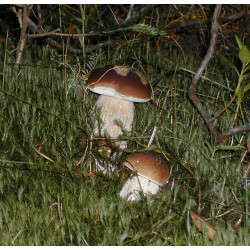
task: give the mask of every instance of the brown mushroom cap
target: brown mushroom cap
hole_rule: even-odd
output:
[[[122,99],[134,102],[147,102],[153,98],[153,93],[150,85],[145,75],[138,71],[133,70],[127,66],[118,66],[109,65],[93,70],[86,83],[87,88],[92,91],[99,94],[104,95],[111,96],[120,99]]]
[[[158,154],[153,152],[150,152],[146,153],[135,153],[128,155],[123,163],[123,166],[127,167],[132,170],[134,169],[137,171],[138,175],[140,175],[160,185],[163,185],[166,181],[169,176],[169,170],[168,165],[165,159]]]

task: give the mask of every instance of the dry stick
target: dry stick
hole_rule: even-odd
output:
[[[64,64],[64,78],[65,90],[66,94],[68,92],[67,81],[67,57],[69,44],[70,38],[71,29],[70,27],[68,36],[67,41],[65,53]]]
[[[207,24],[211,22],[211,19],[207,19],[209,20],[194,20],[192,21],[179,23],[177,27],[171,27],[171,30],[168,31],[175,30],[183,30],[185,28],[189,28],[191,26],[199,26]],[[218,22],[225,22],[238,19],[244,16],[250,15],[250,10],[244,10],[235,14],[229,15],[231,16],[222,17],[218,19]]]
[[[216,128],[213,124],[205,110],[202,105],[201,101],[196,97],[195,92],[198,82],[203,73],[207,67],[208,64],[214,53],[217,39],[217,35],[219,27],[218,22],[218,17],[220,13],[222,5],[216,5],[212,21],[212,27],[211,32],[212,36],[210,41],[210,45],[208,49],[207,53],[193,79],[189,89],[189,95],[190,99],[196,107],[202,116],[205,122],[216,139],[216,141],[220,141],[219,134]]]
[[[199,111],[208,127],[214,136],[216,140],[216,143],[218,143],[223,139],[225,139],[230,136],[234,134],[246,131],[250,131],[250,123],[237,127],[228,130],[221,133],[218,132],[216,128],[213,124],[213,120],[216,118],[209,118],[209,117],[202,105],[199,99],[196,97],[195,92],[198,82],[205,69],[206,69],[209,61],[213,55],[214,54],[217,37],[218,30],[219,28],[218,21],[218,17],[221,9],[221,5],[216,5],[213,18],[212,21],[212,29],[211,31],[212,35],[209,48],[207,53],[200,66],[193,79],[189,89],[189,96],[191,100]]]
[[[34,148],[35,151],[41,156],[49,161],[53,163],[55,163],[55,161],[51,159],[47,156],[45,154],[41,153],[39,149]]]
[[[94,45],[87,46],[85,50],[85,53],[91,53],[91,52],[102,48],[110,45],[114,44],[114,41],[110,40],[108,40],[108,41]],[[35,33],[42,34],[44,34],[45,33],[43,29],[41,28],[39,29],[37,25],[28,17],[27,20],[29,28]],[[63,45],[50,38],[46,38],[45,41],[49,44],[61,50],[63,49]],[[78,54],[82,54],[82,50],[80,49],[74,49],[70,47],[69,46],[68,51],[69,53]],[[12,11],[16,13],[17,14],[14,7],[12,7]]]
[[[154,139],[157,129],[156,125],[154,128],[151,136],[147,146],[146,148],[149,148],[151,145]]]
[[[248,131],[250,131],[250,123],[247,124],[233,128],[230,129],[221,133],[220,137],[222,138],[220,139],[226,139],[228,137],[237,133]]]
[[[60,226],[63,226],[63,222],[61,214],[61,204],[60,197],[58,194],[57,198],[58,212]]]
[[[16,12],[13,10],[17,10],[16,9],[14,6],[12,10],[16,13],[16,15],[18,19],[19,24],[21,28],[23,27],[22,16],[22,10],[23,12],[22,8],[18,9],[18,11]]]
[[[227,103],[226,107],[223,108],[217,115],[212,118],[211,117],[211,121],[213,121],[219,117],[233,102],[235,99],[237,95],[235,93],[233,97],[228,104]]]
[[[91,52],[108,46],[114,44],[114,41],[112,40],[108,40],[108,41],[94,45],[87,46],[85,49],[85,53],[91,53]],[[46,38],[45,40],[48,44],[52,45],[52,46],[62,50],[63,48],[62,44],[50,38]],[[82,49],[75,49],[71,47],[68,47],[68,52],[79,55],[77,54],[82,54]]]
[[[210,23],[211,22],[210,18],[209,20],[196,20],[182,23],[178,24],[181,26],[176,27],[172,27],[171,26],[169,31],[172,31],[174,29],[176,30],[191,26],[195,26],[199,25],[199,26]],[[35,38],[37,37],[54,36],[61,36],[68,37],[69,34],[67,33],[57,33],[62,30],[59,28],[53,31],[36,34],[29,34],[26,36]],[[238,19],[244,16],[245,15],[249,15],[250,13],[250,11],[246,11],[244,10],[240,12],[232,15],[221,18],[218,19],[219,22],[224,22]],[[98,32],[100,33],[77,34],[71,34],[72,37],[84,37],[97,36],[101,36],[106,33]],[[120,24],[120,26],[125,26],[124,22],[127,23],[127,19],[128,20],[132,17],[130,16],[126,18],[125,21]],[[144,15],[146,14],[146,10],[149,11],[150,10],[149,6],[145,11],[145,9],[143,9],[143,13]],[[121,30],[117,31],[113,31],[114,33],[116,32],[120,32]],[[105,34],[111,34],[111,31]],[[133,20],[138,20],[136,19],[135,19]],[[152,5],[151,8],[153,7]]]
[[[61,31],[61,30],[62,29],[58,28],[54,30],[53,31],[41,33],[39,34],[28,34],[29,39],[30,37],[35,38],[39,37],[54,36],[61,36],[68,37],[70,35],[72,37],[82,37],[91,36],[94,34],[77,34],[61,33],[57,33]],[[94,35],[96,35],[95,33]]]
[[[127,19],[119,25],[122,27],[135,22],[140,19],[141,16],[145,16],[154,6],[149,4],[144,7],[138,12],[134,15]],[[100,43],[96,45],[91,45],[85,48],[85,53],[91,53],[91,52],[108,46],[114,44],[114,41],[110,40],[108,40],[108,41]],[[28,18],[28,22],[29,26],[34,33],[38,33],[41,34],[46,33],[41,29],[43,28],[39,28],[32,20]],[[52,46],[62,50],[63,48],[62,44],[61,44],[50,38],[46,38],[45,41]],[[68,53],[78,54],[82,54],[82,49],[76,49],[69,47],[68,48]],[[79,35],[74,35],[77,36],[87,36],[83,34],[77,34]],[[55,34],[53,35],[57,35],[59,34]],[[31,35],[30,35],[31,37],[33,36]],[[34,37],[36,36],[34,35],[33,35]],[[64,35],[66,34],[61,34]]]
[[[41,29],[42,23],[42,17],[40,4],[37,4],[38,19],[38,29]]]
[[[134,4],[131,4],[126,18],[125,21],[126,22],[131,16],[132,11],[134,7]]]
[[[119,26],[121,27],[126,26],[137,21],[143,16],[144,16],[150,11],[151,11],[154,6],[155,6],[157,5],[148,4],[146,5],[139,11],[134,15],[129,17],[130,18],[126,18],[126,20],[122,22]]]
[[[19,41],[17,46],[16,57],[16,64],[18,64],[20,63],[23,52],[26,42],[27,36],[26,32],[28,24],[28,21],[31,9],[33,8],[33,5],[27,6],[25,5],[23,8],[23,12],[22,27]]]

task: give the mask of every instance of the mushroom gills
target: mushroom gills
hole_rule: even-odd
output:
[[[126,198],[128,202],[129,201],[139,201],[140,199],[140,192],[143,192],[144,195],[153,195],[159,192],[159,191],[161,187],[160,185],[154,182],[149,180],[149,179],[139,175],[137,175],[127,180],[122,189],[120,192],[120,197],[122,198]]]

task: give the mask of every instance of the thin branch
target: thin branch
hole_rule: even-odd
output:
[[[40,152],[41,150],[41,145],[38,149],[34,148],[35,151],[41,156],[49,161],[53,163],[54,163],[56,162],[44,154]]]
[[[237,95],[235,93],[233,97],[228,104],[227,103],[226,107],[223,108],[217,115],[212,118],[211,117],[211,121],[213,121],[217,119],[228,107],[232,104],[235,99]]]
[[[61,202],[59,194],[57,197],[58,212],[60,226],[63,226],[63,222],[61,212]]]
[[[42,17],[40,4],[37,4],[38,19],[38,28],[39,30],[42,26]]]
[[[56,33],[62,30],[59,28],[58,28],[54,30],[49,32],[46,32],[38,34],[27,34],[27,37],[32,38],[44,37],[49,36],[69,36],[69,34]],[[84,36],[84,34],[80,34],[80,36]],[[37,25],[38,31],[39,29]],[[74,36],[76,35],[71,35]]]
[[[15,6],[10,7],[12,10],[16,15],[19,21],[20,27],[22,27],[22,29],[19,42],[17,49],[16,63],[18,64],[20,62],[24,46],[25,46],[27,37],[32,37],[32,35],[28,35],[27,36],[26,30],[28,26],[34,33],[38,33],[38,35],[33,35],[35,37],[41,35],[39,36],[49,35],[40,27],[40,23],[41,19],[39,22],[39,25],[36,25],[29,17],[30,12],[33,6],[34,5],[30,5],[27,10],[27,5],[20,5],[21,8],[17,11]],[[112,40],[108,40],[108,41],[100,43],[96,45],[87,46],[85,50],[85,53],[90,53],[93,51],[109,46],[115,42]],[[58,42],[48,37],[45,40],[47,43],[61,50],[63,50],[63,45]],[[76,49],[69,47],[68,46],[68,51],[69,53],[78,54],[82,54],[82,49]],[[79,35],[75,35],[78,36],[84,36],[81,34]],[[26,12],[24,13],[22,15],[22,12]]]
[[[196,97],[195,92],[200,78],[206,69],[208,64],[214,53],[216,44],[218,31],[219,27],[218,22],[218,17],[220,13],[222,5],[216,5],[212,21],[212,27],[211,32],[212,36],[210,41],[210,45],[209,47],[206,55],[201,63],[201,64],[193,79],[189,89],[189,95],[190,99],[196,107],[202,116],[205,122],[216,139],[216,140],[220,139],[217,137],[219,136],[218,132],[216,128],[213,124],[204,108],[203,107],[201,101]]]
[[[123,27],[123,28],[114,29],[105,31],[101,31],[96,33],[74,34],[70,34],[71,37],[86,37],[97,36],[110,35],[116,33],[132,30],[133,30],[133,26],[124,27],[123,26],[127,26],[127,20],[129,21],[130,19],[135,16],[131,16],[131,13],[128,13],[127,17],[124,22],[120,24],[120,27]],[[196,20],[188,22],[184,22],[180,24],[177,28],[173,28],[174,29],[181,29],[194,25],[198,26],[209,23],[211,22],[210,18],[209,20]],[[50,32],[46,32],[37,34],[28,34],[28,37],[33,37],[33,38],[37,37],[54,36],[61,36],[68,37],[70,35],[65,33],[58,33],[57,31],[61,29],[57,29],[55,30]],[[226,17],[220,18],[219,17],[219,21],[225,21],[234,20],[239,18],[245,15],[249,15],[250,11],[246,12],[247,11],[242,11],[240,12]],[[143,8],[144,14],[146,14],[144,9]],[[166,30],[169,32],[171,31],[171,27],[170,30]],[[146,10],[148,11],[151,9],[149,8]],[[133,5],[134,4],[130,5],[133,6]]]
[[[230,101],[229,105],[220,112],[216,117],[212,118],[210,118],[205,110],[202,105],[200,100],[196,97],[195,92],[199,80],[203,73],[207,67],[208,64],[214,53],[216,44],[218,31],[219,27],[218,22],[218,18],[220,13],[221,7],[221,5],[216,5],[212,21],[212,28],[211,33],[212,35],[209,48],[208,49],[207,53],[193,79],[189,89],[189,95],[190,99],[196,107],[200,113],[208,127],[214,136],[216,141],[216,143],[218,143],[222,140],[234,134],[246,131],[250,131],[250,123],[245,125],[239,126],[228,130],[221,133],[219,133],[213,123],[213,122],[231,103],[234,99],[235,97]]]
[[[138,11],[135,15],[131,16],[124,21],[119,25],[121,27],[129,25],[138,21],[141,17],[146,15],[148,12],[152,10],[155,5],[149,4],[147,4],[147,5],[143,7],[140,11]]]
[[[191,26],[200,26],[211,23],[212,20],[210,19],[206,20],[194,20],[186,22],[177,23],[177,27],[171,27],[171,29],[176,30],[180,30],[185,28],[189,28]],[[244,10],[237,13],[224,17],[219,18],[218,21],[219,22],[225,22],[233,20],[236,20],[242,17],[250,15],[250,10]],[[174,24],[176,24],[175,22]]]
[[[246,131],[250,131],[250,123],[248,124],[247,124],[233,128],[230,129],[221,133],[221,137],[222,139],[226,139],[228,137],[237,133],[245,132]]]
[[[113,40],[108,40],[108,41],[94,45],[87,46],[85,49],[85,53],[91,53],[91,52],[108,46],[115,43],[114,42]],[[28,19],[29,28],[35,33],[37,33],[41,34],[45,33],[42,29],[38,29],[38,26],[30,19]],[[63,45],[60,43],[48,37],[48,38],[45,39],[46,42],[54,47],[59,48],[57,49],[63,50]],[[78,54],[82,54],[82,49],[75,49],[71,47],[68,47],[68,53]]]
[[[125,22],[131,18],[131,16],[134,6],[134,4],[131,4],[126,18],[125,21]]]
[[[67,78],[67,61],[68,51],[70,39],[71,27],[69,30],[69,34],[67,40],[65,52],[64,59],[64,80],[65,88],[65,92],[68,93]]]
[[[20,63],[24,48],[26,43],[27,35],[26,31],[27,29],[30,12],[33,7],[33,5],[25,5],[24,4],[23,9],[19,9],[17,13],[15,7],[11,9],[15,12],[20,24],[21,30],[20,38],[17,46],[16,57],[16,64],[18,64]],[[22,15],[22,20],[21,18]]]

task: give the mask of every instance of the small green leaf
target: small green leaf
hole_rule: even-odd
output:
[[[216,150],[244,150],[247,149],[243,146],[233,146],[219,145],[220,146],[216,146]]]
[[[241,49],[243,45],[243,44],[238,36],[235,36],[236,40],[238,44],[238,47]]]
[[[243,65],[244,68],[249,62],[250,60],[250,52],[246,45],[242,45],[241,49],[240,47],[239,57]]]
[[[158,28],[153,27],[148,25],[143,24],[140,24],[133,26],[133,30],[139,32],[140,32],[153,36],[157,36],[162,35],[160,36],[165,36],[168,34],[165,31]]]
[[[244,85],[243,92],[244,93],[246,93],[250,88],[250,83],[248,83],[245,87]]]
[[[243,91],[242,84],[238,89],[237,94],[236,92],[237,97],[237,103],[239,106],[240,103],[238,103],[239,100],[241,102],[241,100],[243,96]]]

